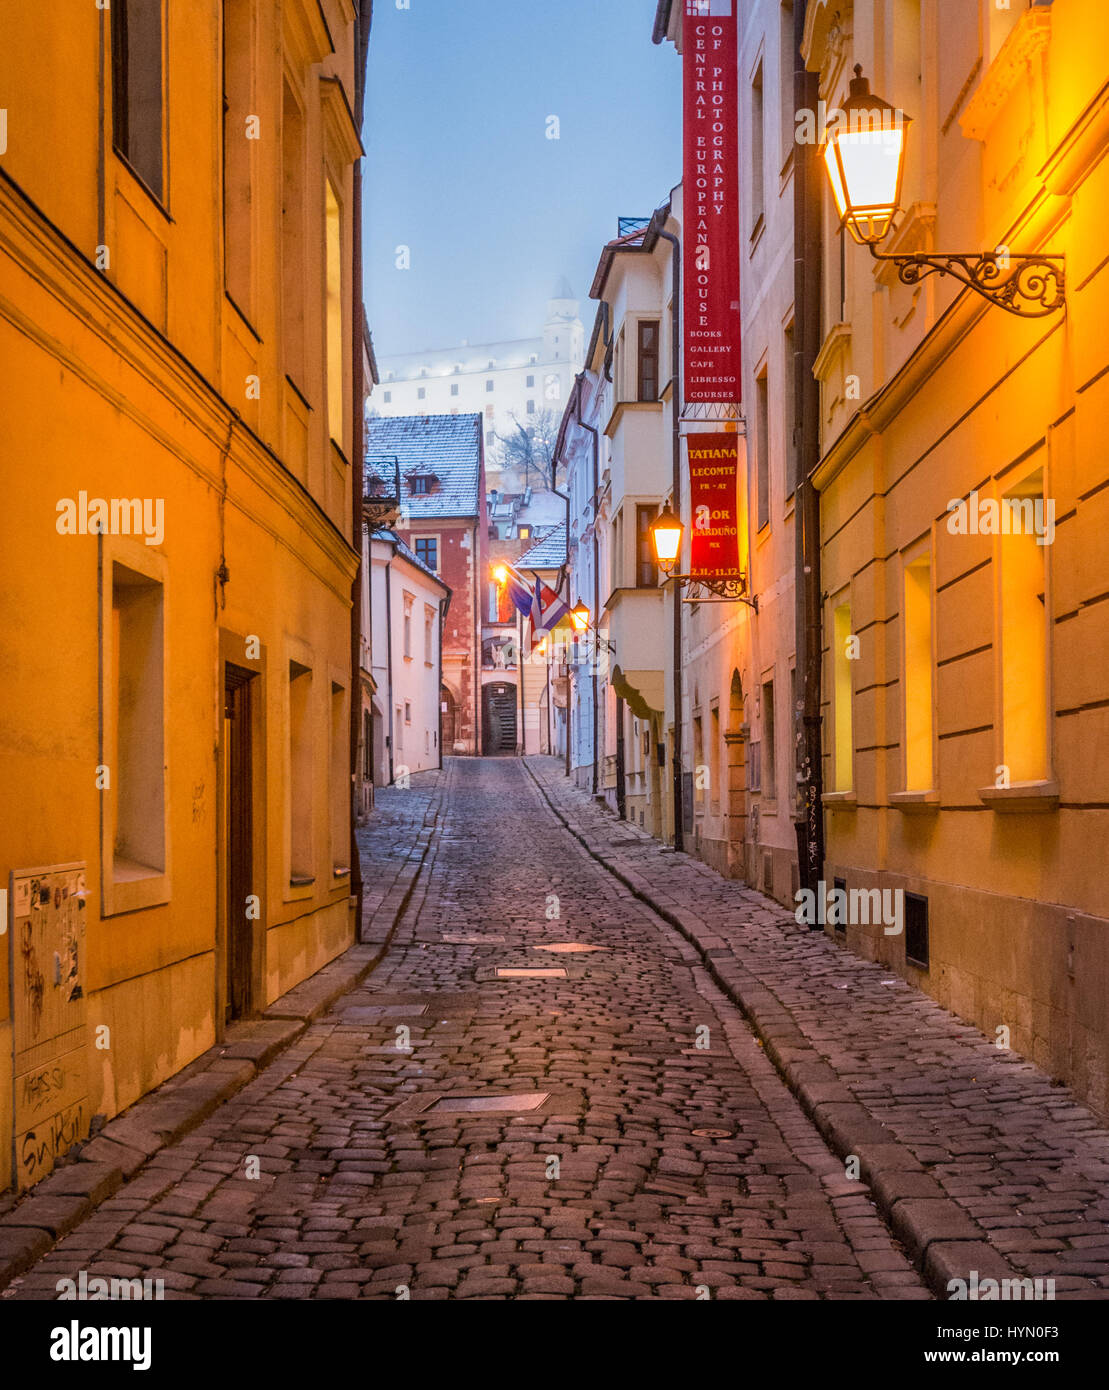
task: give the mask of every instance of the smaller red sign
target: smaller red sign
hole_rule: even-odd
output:
[[[687,444],[691,505],[691,575],[718,578],[738,575],[740,571],[738,500],[739,436],[735,433],[698,433],[687,436]]]

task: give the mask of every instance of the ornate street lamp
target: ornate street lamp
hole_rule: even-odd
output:
[[[909,117],[872,93],[860,65],[856,65],[843,115],[830,131],[822,154],[841,221],[856,242],[869,248],[874,259],[896,265],[900,282],[912,286],[930,274],[952,275],[984,298],[1018,316],[1037,317],[1046,315],[1065,306],[1064,256],[1017,255],[1004,250],[980,253],[924,253],[882,254],[876,247],[888,234],[899,206]]]
[[[649,528],[658,566],[665,574],[670,575],[678,561],[683,533],[682,523],[667,507],[654,519]]]
[[[579,600],[577,604],[571,609],[570,615],[574,629],[578,633],[584,632],[589,628],[590,611],[583,601]]]
[[[683,531],[683,525],[667,506],[649,527],[658,567],[667,578],[681,585],[699,586],[723,600],[744,602],[758,612],[758,599],[747,595],[746,577],[741,574],[715,576],[674,573],[680,554]]]

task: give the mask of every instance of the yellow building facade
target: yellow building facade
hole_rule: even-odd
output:
[[[201,0],[188,6],[123,0],[55,9],[1,0],[0,76],[8,137],[0,159],[0,343],[5,497],[0,706],[0,884],[11,894],[0,954],[0,1057],[15,1056],[14,1089],[0,1076],[0,1186],[32,1184],[95,1115],[113,1116],[221,1038],[229,1020],[256,1013],[351,944],[350,779],[352,458],[357,410],[353,320],[358,24],[352,0]]]
[[[1109,1113],[1109,943],[1104,864],[1109,832],[1109,621],[1102,537],[1109,504],[1109,468],[1102,442],[1109,420],[1109,265],[1104,228],[1109,207],[1109,92],[1105,79],[1109,8],[1095,0],[997,6],[992,0],[809,0],[804,57],[829,112],[843,105],[854,64],[861,63],[874,91],[910,116],[901,215],[882,252],[989,251],[1065,255],[1066,310],[1018,318],[944,276],[910,286],[839,231],[829,192],[825,219],[823,347],[815,367],[822,391],[821,578],[824,601],[824,787],[827,885],[904,892],[904,929],[847,924],[846,944],[903,975],[959,1015],[1068,1083],[1101,1114]]]

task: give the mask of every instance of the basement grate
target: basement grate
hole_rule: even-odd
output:
[[[535,1111],[549,1098],[550,1092],[531,1092],[491,1096],[460,1096],[439,1098],[425,1113],[430,1114],[452,1112],[516,1111]]]
[[[495,978],[567,978],[566,968],[560,967],[529,968],[525,967],[497,967],[494,972]]]

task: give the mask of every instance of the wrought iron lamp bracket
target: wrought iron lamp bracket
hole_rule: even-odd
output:
[[[899,282],[912,286],[931,274],[951,275],[991,303],[1021,317],[1043,317],[1065,306],[1065,257],[1046,255],[1017,255],[1005,252],[963,253],[919,253],[887,254],[879,252],[873,243],[867,243],[874,259],[896,265]]]
[[[665,576],[681,585],[689,585],[691,589],[702,588],[715,595],[719,600],[744,602],[758,613],[758,595],[748,595],[746,575],[742,574],[716,577],[687,574],[670,574]],[[692,594],[691,601],[698,601]]]

